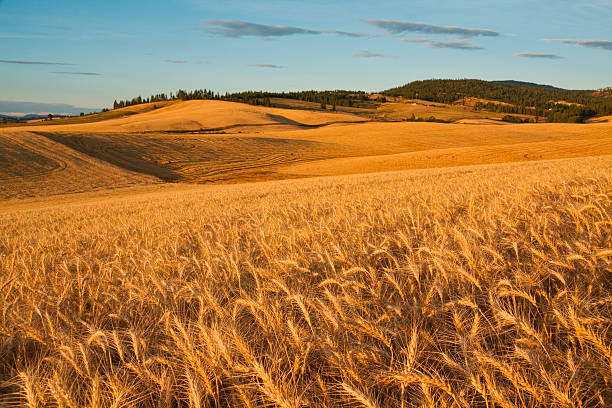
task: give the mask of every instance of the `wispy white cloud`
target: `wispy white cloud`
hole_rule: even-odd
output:
[[[363,36],[360,34],[334,30],[316,30],[280,25],[271,25],[259,24],[236,20],[204,20],[203,23],[211,27],[211,32],[217,35],[225,37],[232,37],[234,38],[251,36],[263,38],[279,37],[303,34],[309,35],[332,34],[341,36],[358,37]]]
[[[59,62],[33,61],[13,60],[0,60],[0,63],[7,64],[31,65],[52,65],[67,66],[71,66],[75,64]]]
[[[612,41],[602,40],[588,40],[566,39],[544,39],[544,41],[555,43],[560,43],[578,45],[584,47],[591,48],[595,48],[612,51]]]
[[[279,69],[283,68],[284,67],[280,65],[270,64],[249,64],[250,67],[262,68]]]
[[[362,58],[397,58],[397,56],[373,52],[366,50],[361,50],[352,55],[355,57]]]
[[[500,33],[488,29],[476,28],[466,28],[454,26],[444,26],[410,22],[391,20],[366,19],[365,22],[385,31],[390,35],[399,34],[410,32],[421,32],[433,34],[452,35],[456,35],[462,37],[474,37],[478,36],[495,37],[500,36]]]
[[[483,50],[483,47],[472,44],[465,41],[430,41],[425,47],[432,48],[441,48],[461,50]]]
[[[433,41],[433,39],[431,38],[403,38],[399,39],[400,42],[411,43],[427,43]]]
[[[514,56],[519,57],[529,58],[540,59],[561,59],[564,57],[555,54],[549,53],[524,52],[520,52],[522,53],[518,53],[514,54]]]
[[[476,45],[464,40],[449,41],[445,41],[437,40],[430,38],[402,38],[398,41],[406,43],[420,43],[425,44],[425,47],[430,48],[440,48],[471,51],[478,50],[483,50],[484,48],[480,46]]]

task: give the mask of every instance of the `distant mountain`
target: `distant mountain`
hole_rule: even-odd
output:
[[[48,114],[29,114],[22,116],[18,119],[24,120],[28,120],[41,119],[48,118]],[[69,115],[53,114],[53,117],[63,117],[72,116],[74,115]]]
[[[26,114],[28,115],[21,116],[20,119],[25,120],[40,119],[48,117],[48,115],[40,114]]]
[[[41,119],[47,119],[49,114],[38,114],[16,115],[10,115],[0,114],[0,119],[6,119],[7,121],[14,122],[34,120]],[[52,114],[54,118],[61,118],[68,117],[74,115],[66,115]]]
[[[11,101],[0,101],[0,114],[11,117],[16,117],[20,118],[29,115],[47,116],[50,113],[55,116],[68,115],[77,115],[81,113],[90,113],[99,111],[102,109],[94,108],[90,108],[78,107],[67,104],[54,104],[33,102]]]
[[[0,114],[0,123],[8,123],[17,122],[20,120],[17,118],[12,116]]]

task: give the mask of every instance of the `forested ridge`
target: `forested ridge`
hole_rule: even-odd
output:
[[[449,104],[467,97],[477,98],[500,102],[499,105],[493,102],[476,104],[475,108],[507,113],[528,114],[547,117],[550,122],[580,122],[589,117],[612,114],[612,88],[606,88],[598,91],[590,90],[570,90],[544,85],[514,81],[488,81],[472,79],[431,79],[433,80],[416,81],[382,92],[385,96],[416,99]],[[503,105],[504,102],[513,106]]]
[[[490,102],[477,102],[473,109],[512,114],[524,114],[547,118],[551,122],[581,122],[593,116],[612,115],[612,87],[598,90],[570,90],[544,85],[515,81],[488,81],[472,79],[433,79],[422,81],[417,81],[381,92],[385,97],[399,97],[451,104],[464,98],[476,98],[488,100]],[[326,91],[275,92],[251,91],[221,94],[205,89],[189,91],[179,89],[176,93],[152,95],[144,98],[139,96],[130,100],[114,101],[113,109],[144,103],[149,103],[173,100],[221,100],[265,106],[272,106],[271,98],[281,98],[305,101],[319,104],[321,109],[334,109],[338,106],[352,107],[369,100],[367,92],[342,90]]]

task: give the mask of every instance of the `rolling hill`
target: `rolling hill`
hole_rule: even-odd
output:
[[[431,79],[433,80],[415,81],[402,86],[383,91],[383,95],[400,96],[407,98],[417,98],[436,102],[451,103],[458,99],[465,97],[475,97],[523,106],[541,106],[551,101],[563,100],[577,103],[586,104],[596,98],[594,90],[568,90],[551,86],[510,80],[502,81],[488,81],[473,79],[461,79],[457,80],[445,79]]]
[[[177,101],[155,106],[149,104],[132,106],[101,114],[88,123],[45,122],[35,126],[0,129],[0,150],[3,179],[0,183],[0,196],[4,198],[23,198],[165,182],[198,183],[222,183],[299,178],[324,175],[344,174],[589,156],[595,154],[612,154],[612,123],[603,122],[586,125],[542,124],[498,125],[480,121],[478,125],[413,122],[376,122],[348,113],[293,109],[270,108],[230,102],[193,100],[183,102]]]
[[[0,200],[11,198],[42,197],[65,193],[72,193],[138,185],[159,183],[160,179],[138,172],[133,172],[111,164],[92,155],[83,154],[62,144],[34,133],[4,129],[0,129]]]
[[[436,102],[450,104],[465,98],[479,98],[499,102],[488,105],[486,109],[493,109],[499,112],[518,114],[528,114],[538,116],[546,116],[547,120],[553,122],[581,122],[590,117],[612,114],[612,96],[609,88],[602,91],[588,90],[568,90],[549,86],[517,81],[487,81],[472,79],[451,80],[447,79],[435,79],[433,80],[417,81],[382,92],[384,95],[412,99],[416,98]]]
[[[612,261],[609,230],[611,209],[612,122],[604,116],[587,124],[534,123],[510,124],[474,117],[471,124],[368,120],[361,106],[334,113],[299,101],[285,109],[218,101],[195,100],[136,105],[94,115],[0,129],[0,406],[180,407],[184,406],[375,407],[441,406],[450,407],[597,407],[610,405],[610,269]],[[372,110],[403,116],[408,108],[402,102],[377,104]],[[448,115],[471,112],[468,108],[437,103],[416,109],[438,109]]]

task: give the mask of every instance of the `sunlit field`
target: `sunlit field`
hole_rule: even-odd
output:
[[[113,1],[91,2],[0,0],[0,408],[612,408],[612,70],[612,1],[573,2],[497,1],[246,1]]]
[[[567,158],[612,154],[612,123],[604,118],[597,123],[581,124],[546,123],[530,124],[479,124],[369,121],[361,116],[338,112],[273,108],[221,101],[195,101],[161,103],[155,110],[150,104],[129,107],[99,115],[125,113],[121,117],[98,121],[93,114],[89,123],[0,128],[0,199],[18,199],[165,183],[233,183],[350,174]]]
[[[610,321],[612,302],[611,193],[612,156],[596,157],[226,185],[161,190],[147,195],[124,194],[54,206],[6,207],[0,215],[0,405],[39,407],[242,407],[602,407],[612,405],[612,360]]]

